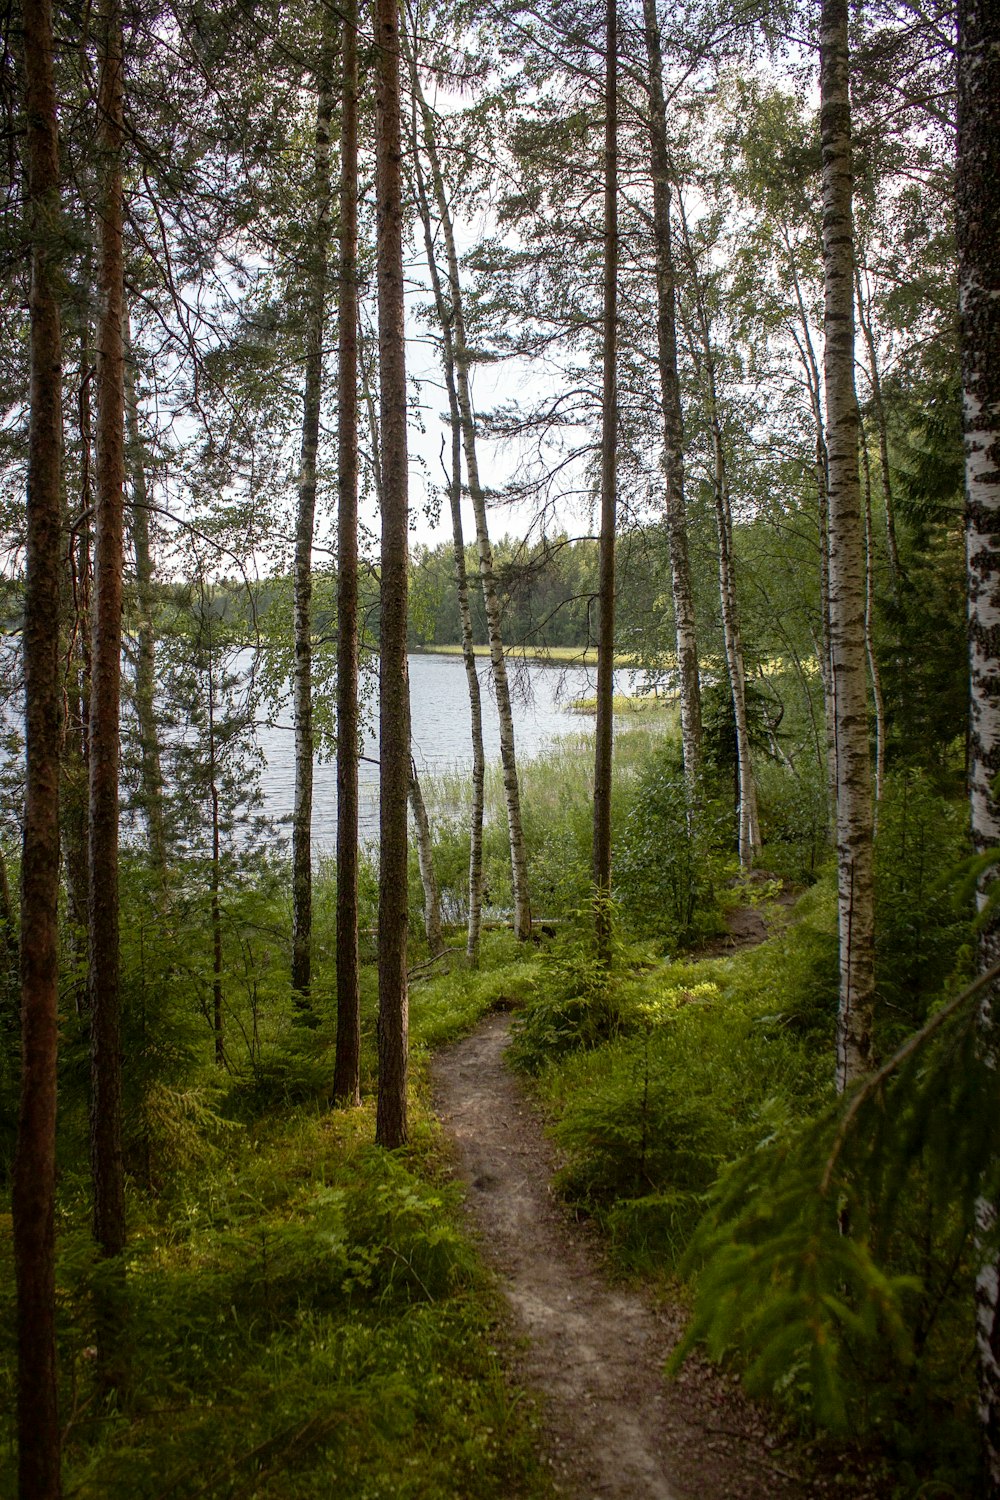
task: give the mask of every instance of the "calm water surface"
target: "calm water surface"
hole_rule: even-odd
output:
[[[409,656],[412,750],[422,779],[448,771],[469,772],[472,764],[470,717],[465,669],[462,657],[415,653]],[[514,704],[516,749],[520,759],[530,759],[546,749],[559,736],[583,731],[593,734],[594,718],[570,712],[570,701],[595,695],[595,668],[508,662]],[[259,731],[266,764],[262,780],[265,810],[279,825],[289,827],[293,803],[294,768],[291,712],[289,708],[278,725]],[[334,763],[317,764],[314,773],[313,846],[316,854],[333,854],[336,842],[336,769]],[[360,772],[361,832],[364,839],[377,837],[378,739],[376,726],[367,733]],[[499,762],[499,724],[487,658],[477,661],[482,692],[484,745],[488,763]],[[623,672],[616,683],[616,691],[629,692],[633,674]]]

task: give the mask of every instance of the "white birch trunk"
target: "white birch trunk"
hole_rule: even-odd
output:
[[[970,664],[970,790],[972,833],[977,853],[1000,847],[1000,803],[995,790],[1000,764],[1000,272],[996,253],[1000,237],[1000,13],[992,0],[959,0],[957,218],[967,521]],[[998,1204],[990,1193],[982,1195],[977,1205],[979,1262],[975,1293],[980,1412],[989,1500],[1000,1496],[1000,1266],[997,1259]],[[996,990],[987,991],[980,1012],[979,1038],[982,1059],[994,1071],[1000,1064]],[[979,962],[982,973],[1000,959],[1000,923],[995,914],[981,937]],[[983,886],[978,897],[982,908],[988,893]]]
[[[821,107],[823,242],[825,288],[824,353],[828,459],[830,663],[835,739],[840,970],[836,1082],[844,1091],[870,1067],[872,1014],[874,997],[873,820],[865,656],[865,568],[858,461],[859,418],[854,381],[854,273],[847,0],[823,0],[821,23]]]
[[[531,935],[526,846],[523,834],[512,709],[502,635],[500,602],[494,573],[485,496],[479,473],[474,414],[469,375],[471,360],[467,344],[457,248],[439,160],[431,113],[420,91],[417,75],[411,60],[411,77],[421,116],[424,141],[439,220],[445,244],[454,339],[456,382],[469,491],[475,517],[480,575],[489,640],[492,674],[499,718],[501,762],[511,854],[515,936],[524,941]]]
[[[292,986],[300,1006],[308,1006],[311,977],[312,880],[311,837],[314,737],[313,733],[311,568],[317,483],[317,463],[323,371],[323,342],[326,318],[327,269],[330,228],[330,140],[333,105],[333,45],[331,12],[324,6],[318,85],[313,171],[315,220],[308,244],[305,378],[295,548],[293,704],[295,775],[292,834],[292,893],[293,897]]]

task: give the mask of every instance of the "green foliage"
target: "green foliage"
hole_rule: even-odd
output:
[[[926,774],[912,770],[889,775],[879,808],[875,858],[876,890],[876,972],[879,996],[880,1040],[882,1051],[891,1051],[898,1041],[925,1018],[930,1001],[941,992],[969,936],[970,901],[958,902],[953,880],[948,879],[968,854],[967,810],[963,804],[939,796]]]
[[[684,946],[718,929],[717,889],[724,872],[721,852],[729,841],[731,810],[700,798],[692,799],[680,765],[677,746],[670,741],[639,776],[614,862],[615,895],[631,931],[641,935],[655,935],[671,946]]]
[[[90,1290],[97,1272],[84,1223],[62,1229],[58,1273],[67,1488],[81,1497],[241,1496],[324,1497],[334,1489],[373,1499],[390,1494],[432,1500],[443,1494],[473,1493],[496,1500],[544,1493],[544,1481],[533,1464],[531,1417],[503,1380],[496,1349],[497,1308],[459,1223],[455,1188],[438,1180],[436,1136],[418,1119],[415,1145],[406,1160],[371,1147],[371,1110],[335,1116],[295,1113],[277,1128],[226,1134],[216,1155],[179,1179],[157,1210],[134,1217],[129,1253],[128,1308],[131,1386],[123,1405],[99,1410],[94,1392]],[[0,1400],[12,1413],[13,1302],[7,1275],[0,1303]],[[15,1465],[6,1465],[0,1478],[0,1495],[14,1497]],[[9,1225],[0,1220],[0,1263],[9,1270]]]
[[[825,768],[812,757],[801,756],[794,770],[770,760],[761,760],[755,767],[763,848],[761,867],[794,883],[814,881],[828,852],[829,836],[828,793]]]

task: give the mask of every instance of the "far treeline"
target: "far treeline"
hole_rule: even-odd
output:
[[[5,557],[0,867],[0,1250],[1,1496],[356,1494],[546,1496],[531,1418],[496,1355],[497,1306],[462,1224],[425,1088],[426,1054],[498,1004],[516,1010],[511,1060],[533,1078],[566,1154],[558,1190],[598,1224],[623,1271],[692,1294],[688,1335],[779,1405],[790,1437],[896,1495],[1000,1495],[1000,164],[1000,10],[994,0],[848,6],[847,0],[552,0],[261,0],[252,6],[200,0],[11,0],[0,23],[6,180],[0,235],[0,512]],[[519,753],[519,648],[570,652],[596,647],[595,719],[534,762]],[[460,645],[468,701],[469,771],[422,782],[411,748],[408,652]],[[287,727],[295,767],[287,830],[263,816],[261,732]],[[314,770],[320,755],[336,760],[336,848],[314,847]],[[655,705],[623,734],[612,667],[624,655]],[[361,837],[365,728],[378,720],[378,833]],[[442,545],[410,547],[416,505],[442,518]],[[499,763],[484,754],[484,691],[499,718]],[[748,953],[726,944],[738,922],[770,939]]]

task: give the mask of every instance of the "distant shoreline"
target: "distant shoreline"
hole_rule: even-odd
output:
[[[562,646],[542,647],[517,645],[504,647],[505,657],[514,657],[522,660],[563,665],[588,666],[597,664],[597,648],[593,646],[583,647]],[[461,657],[463,650],[461,644],[412,645],[409,649],[416,654],[435,654]],[[641,665],[631,653],[620,653],[615,656],[615,667],[637,668]],[[477,645],[473,647],[476,657],[489,658],[491,648],[487,645]]]

